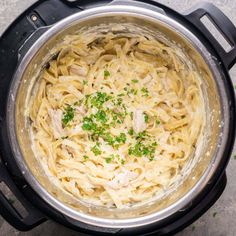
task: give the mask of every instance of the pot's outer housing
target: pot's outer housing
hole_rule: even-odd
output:
[[[214,179],[224,157],[224,152],[227,148],[227,138],[230,134],[231,116],[233,103],[229,103],[231,99],[226,83],[222,78],[224,78],[224,73],[216,58],[213,58],[209,52],[201,42],[188,29],[161,13],[148,9],[132,6],[121,6],[117,5],[91,9],[71,16],[58,23],[41,36],[28,51],[19,66],[14,77],[8,99],[7,124],[11,145],[15,159],[22,173],[27,181],[35,191],[43,199],[54,208],[65,216],[74,225],[84,223],[89,225],[110,228],[126,228],[142,226],[161,221],[188,207],[194,200]],[[154,31],[161,32],[167,37],[179,44],[189,56],[204,79],[204,94],[209,111],[208,115],[207,124],[208,136],[205,143],[199,153],[201,157],[200,161],[181,187],[176,192],[161,202],[155,202],[142,208],[122,210],[123,211],[85,206],[82,202],[79,206],[80,211],[69,206],[60,201],[60,198],[65,198],[60,191],[52,185],[50,181],[45,175],[34,157],[30,145],[29,131],[25,117],[25,107],[29,98],[29,89],[32,89],[32,80],[35,76],[35,66],[40,69],[47,58],[48,52],[66,35],[84,26],[92,26],[107,22],[112,23],[130,22],[150,28]],[[72,201],[68,197],[66,201]]]

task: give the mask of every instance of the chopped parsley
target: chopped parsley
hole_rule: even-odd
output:
[[[87,95],[86,94],[86,98],[84,102],[88,109],[95,107],[97,111],[94,115],[93,113],[83,118],[82,130],[89,132],[89,138],[94,141],[98,141],[99,137],[115,148],[118,148],[120,145],[125,143],[126,139],[126,134],[122,133],[118,136],[112,136],[109,131],[111,127],[115,127],[118,124],[122,124],[125,118],[128,114],[126,110],[127,109],[125,105],[122,98],[118,96],[112,96],[112,93],[108,94],[104,92],[97,92],[93,94]],[[110,100],[110,105],[114,104],[114,107],[108,107],[103,104]]]
[[[91,107],[101,108],[105,102],[106,102],[112,98],[111,96],[104,92],[97,92],[97,93],[90,95],[88,95],[87,94],[85,103],[88,107],[89,103]]]
[[[106,77],[110,76],[110,72],[107,70],[105,70],[104,73],[104,77]]]
[[[90,158],[86,155],[83,156],[84,160],[86,160]]]
[[[133,89],[132,88],[130,92],[135,95],[137,95],[138,91],[138,90]]]
[[[122,143],[124,144],[126,141],[126,137],[125,133],[122,133],[118,136],[117,136],[115,140],[117,141],[115,142]]]
[[[83,80],[83,85],[87,85],[88,83],[88,81],[87,80]]]
[[[113,146],[115,142],[115,140],[111,134],[110,133],[106,133],[103,138],[104,138],[104,139],[109,145]]]
[[[105,159],[106,163],[109,163],[107,164],[111,163],[114,159],[115,157],[113,153],[110,157],[108,157]]]
[[[130,94],[137,95],[138,91],[138,90],[133,88],[129,89],[126,87],[124,89],[129,97]]]
[[[145,112],[144,115],[144,119],[145,123],[148,123],[149,119],[149,117]]]
[[[147,97],[149,96],[149,92],[147,88],[143,87],[141,90],[142,94],[142,96]]]
[[[133,83],[137,83],[140,82],[136,79],[133,79],[132,81]]]
[[[113,115],[112,119],[114,120],[112,121],[116,121],[118,118],[118,117],[115,113],[115,115]]]
[[[83,123],[82,128],[83,130],[87,130],[87,131],[91,130],[95,131],[97,128],[97,126],[95,122],[94,124],[92,117],[84,117],[83,119]]]
[[[129,155],[133,155],[137,157],[142,157],[143,155],[143,147],[141,147],[140,143],[135,144],[133,147],[131,147],[129,148],[128,153]]]
[[[122,121],[121,120],[117,120],[118,125],[119,124],[122,124]]]
[[[95,116],[97,121],[101,122],[102,123],[106,123],[107,121],[107,117],[106,113],[102,110],[99,110],[96,114]]]
[[[116,96],[120,97],[125,96],[125,94],[123,93],[121,93]]]
[[[158,125],[160,124],[160,120],[157,119],[156,122],[157,126]]]
[[[96,143],[94,145],[91,149],[95,156],[102,154],[102,151],[99,143],[99,139],[103,139],[106,143],[106,144],[112,146],[116,150],[127,142],[127,135],[129,135],[133,141],[130,143],[128,143],[128,154],[138,157],[147,157],[150,161],[154,159],[156,150],[157,144],[150,134],[146,131],[136,133],[132,127],[128,127],[127,132],[122,132],[118,135],[113,135],[110,129],[117,126],[119,124],[123,124],[127,115],[129,115],[132,120],[135,113],[131,112],[128,113],[126,105],[123,100],[122,96],[125,96],[125,94],[121,93],[117,95],[100,91],[92,94],[87,95],[83,101],[84,105],[87,107],[88,111],[92,108],[94,108],[91,113],[83,118],[82,125],[82,129],[88,132],[88,138]],[[106,163],[111,163],[117,156],[113,154],[105,158]],[[137,91],[126,87],[124,89],[127,93],[127,94],[131,93],[135,94]],[[144,112],[143,114],[145,122],[148,123],[151,118]],[[118,156],[118,160],[124,166],[125,160]],[[141,93],[148,93],[147,89],[143,89]],[[109,106],[105,103],[109,101]]]
[[[109,157],[105,159],[106,163],[108,163],[108,164],[112,162],[110,161],[114,160],[110,157]]]
[[[148,136],[148,135],[146,131],[142,131],[144,132],[139,132],[136,137],[137,140],[141,140],[146,139],[144,138]]]
[[[71,106],[69,104],[63,113],[63,115],[62,122],[65,127],[69,122],[73,120],[74,116],[75,109]]]
[[[118,98],[117,101],[117,105],[120,106],[122,104],[123,100],[122,98]]]
[[[119,136],[113,137],[110,133],[106,133],[103,137],[103,138],[107,143],[115,148],[118,148],[120,144],[124,144],[126,141],[126,135],[123,133],[122,132]]]
[[[128,130],[128,134],[132,136],[133,134],[134,136],[134,132],[133,128],[132,128]]]
[[[68,136],[64,136],[60,138],[63,139],[63,140],[68,138]]]
[[[135,144],[136,145],[130,147],[128,151],[128,154],[131,155],[138,157],[140,157],[144,156],[148,157],[151,162],[154,158],[155,153],[157,145],[157,143],[155,142],[149,145],[146,145],[141,142],[139,142]]]
[[[99,145],[97,142],[96,145],[91,148],[91,150],[94,154],[96,156],[100,155],[102,153],[100,149],[99,150]]]

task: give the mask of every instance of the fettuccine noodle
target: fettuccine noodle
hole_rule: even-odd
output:
[[[148,36],[133,35],[132,37],[110,33],[102,34],[90,34],[83,33],[67,36],[56,57],[50,61],[48,67],[44,69],[35,91],[30,108],[30,115],[35,153],[53,176],[57,179],[61,188],[80,200],[101,206],[122,208],[149,200],[155,196],[161,195],[181,178],[181,172],[195,150],[195,146],[204,126],[204,104],[201,92],[199,74],[184,63],[183,59],[174,48]]]

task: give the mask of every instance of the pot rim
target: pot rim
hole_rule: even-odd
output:
[[[211,56],[209,52],[200,40],[186,28],[178,22],[163,14],[152,10],[130,5],[131,6],[117,5],[115,6],[109,6],[97,7],[81,12],[76,13],[62,20],[54,25],[39,38],[28,51],[19,65],[13,78],[8,98],[7,107],[7,129],[11,147],[17,164],[21,171],[24,177],[37,194],[51,206],[62,213],[69,218],[95,226],[113,228],[128,228],[146,225],[165,219],[184,208],[193,201],[211,180],[221,161],[225,148],[227,145],[227,139],[220,139],[220,144],[221,144],[211,162],[204,173],[192,189],[185,195],[173,204],[166,208],[152,214],[140,217],[129,219],[110,219],[97,217],[82,213],[62,203],[53,196],[42,186],[31,172],[26,163],[22,154],[17,140],[16,131],[15,103],[20,82],[24,72],[30,62],[47,40],[69,27],[83,20],[87,20],[92,18],[113,15],[127,15],[145,18],[150,20],[159,21],[168,27],[178,32],[181,36],[185,37],[200,54],[206,62],[212,73],[214,78],[217,79],[222,88],[220,90],[222,102],[221,107],[224,120],[224,125],[221,129],[222,133],[222,137],[227,137],[230,132],[229,131],[230,119],[224,114],[230,114],[230,111],[227,96],[224,89],[225,85],[221,79],[221,74],[216,63]]]

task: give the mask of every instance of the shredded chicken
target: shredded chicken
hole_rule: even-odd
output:
[[[142,82],[143,84],[147,84],[152,80],[152,76],[148,74],[143,80]]]
[[[81,123],[77,125],[67,134],[72,135],[77,135],[81,133],[82,131],[82,123]]]
[[[133,124],[134,131],[137,133],[144,131],[146,129],[146,125],[143,111],[138,109],[138,111],[137,109],[134,113]]]
[[[110,188],[115,189],[120,189],[120,188],[128,186],[130,182],[131,181],[137,178],[138,174],[124,169],[124,171],[115,176],[116,177],[107,183],[107,184]]]
[[[70,72],[74,74],[82,76],[86,76],[88,72],[88,68],[84,66],[83,67],[78,65],[75,65],[75,64],[70,67]]]
[[[54,138],[58,139],[59,138],[66,136],[66,133],[62,126],[62,121],[61,123],[63,113],[62,110],[56,109],[58,110],[48,109],[48,113],[51,119],[53,132]]]

